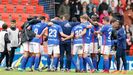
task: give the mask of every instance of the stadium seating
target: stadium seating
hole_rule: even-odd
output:
[[[30,3],[32,5],[38,5],[38,0],[31,0]]]
[[[12,19],[14,19],[18,21],[19,17],[19,14],[17,13],[11,13]]]
[[[1,4],[9,4],[9,0],[0,0]]]
[[[27,19],[28,16],[29,18],[29,14],[27,14],[23,13],[22,15],[21,13],[22,19],[22,20],[24,23]]]
[[[12,0],[11,3],[15,5],[19,4],[20,2],[20,0]]]
[[[21,29],[21,25],[26,21],[27,21],[27,17],[32,16],[40,16],[42,15],[47,16],[43,9],[44,9],[44,7],[37,4],[39,3],[38,0],[0,0],[0,19],[4,21],[9,25],[7,26],[10,26],[10,22],[13,18],[14,19],[17,21],[17,26],[20,30]]]
[[[16,8],[16,13],[23,13],[24,11],[24,6],[22,5],[17,5],[15,6]]]
[[[0,13],[2,18],[2,20],[6,21],[10,20],[9,17],[10,14],[8,13]]]
[[[37,14],[41,14],[45,12],[42,11],[44,11],[44,7],[42,6],[38,6],[37,4],[36,8],[36,12]]]
[[[14,7],[15,9],[14,5],[10,4],[7,4],[6,7],[6,12],[9,13],[13,13],[14,11]]]
[[[5,5],[0,5],[0,13],[3,13],[4,11],[4,9]]]
[[[26,13],[31,14],[35,13],[35,7],[30,5],[27,5],[26,8]]]
[[[21,0],[21,4],[24,5],[28,5],[30,0]]]

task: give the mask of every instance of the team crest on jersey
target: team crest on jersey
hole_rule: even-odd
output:
[[[67,27],[71,27],[72,26],[68,23],[63,26]]]

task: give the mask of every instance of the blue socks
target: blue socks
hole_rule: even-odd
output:
[[[31,63],[29,63],[29,68],[32,68],[32,65],[34,65],[35,56],[29,56],[31,57],[27,60]]]
[[[51,59],[49,55],[47,58],[48,69],[50,69]]]
[[[86,66],[87,64],[84,58],[83,57],[83,61],[84,71],[87,71],[87,67]]]
[[[76,62],[74,56],[72,58],[72,62],[75,68],[78,69],[77,64],[76,66]]]
[[[26,67],[27,62],[28,58],[29,57],[23,57],[21,61],[20,69],[21,67],[21,69],[25,69]]]
[[[36,55],[35,60],[34,70],[37,70],[39,66],[40,62],[41,56],[37,56]]]
[[[56,68],[58,60],[58,57],[54,57],[53,61],[53,65],[54,69]]]
[[[83,58],[81,57],[79,57],[80,65],[80,71],[83,71]]]
[[[97,57],[93,57],[92,60],[93,64],[95,69],[97,69]]]
[[[87,63],[89,64],[90,68],[90,69],[94,69],[93,63],[91,61],[90,57],[86,57],[84,58]]]
[[[104,64],[103,62],[104,70],[109,70],[109,59],[104,59]]]

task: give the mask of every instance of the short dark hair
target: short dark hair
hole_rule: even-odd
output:
[[[69,20],[70,19],[70,15],[69,14],[65,14],[61,16],[63,17],[61,18],[65,17],[66,20]]]
[[[2,26],[2,29],[7,29],[8,26],[6,26],[8,25],[4,23]]]
[[[47,18],[44,16],[40,16],[40,20],[45,20]]]
[[[16,23],[16,20],[14,19],[12,20],[11,21],[11,22]]]
[[[103,21],[104,20],[108,22],[110,22],[110,18],[108,16],[104,16],[106,17],[103,17]]]

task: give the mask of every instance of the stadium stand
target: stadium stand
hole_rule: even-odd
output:
[[[18,0],[12,0],[11,3],[15,5],[20,4],[20,1]]]
[[[45,17],[46,13],[44,11],[44,6],[40,5],[39,4],[39,0],[0,0],[0,18],[4,21],[9,25],[10,25],[10,20],[13,19],[17,20],[17,24],[20,29],[21,24],[23,24],[27,19],[27,17],[32,16],[39,16],[44,15]]]
[[[3,4],[8,4],[9,2],[9,0],[0,0],[0,3]]]
[[[9,13],[13,13],[14,11],[14,7],[15,9],[14,5],[10,4],[7,4],[6,7],[6,12]]]

